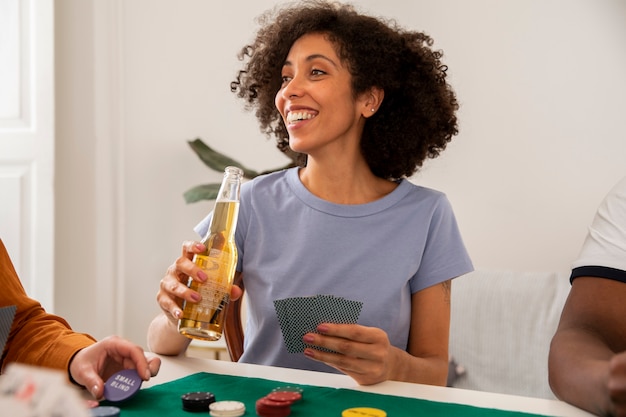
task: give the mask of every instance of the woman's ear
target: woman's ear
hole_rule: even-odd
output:
[[[369,92],[364,93],[364,98],[362,112],[363,117],[368,118],[375,114],[378,110],[384,98],[384,90],[380,88],[376,87],[372,87]]]

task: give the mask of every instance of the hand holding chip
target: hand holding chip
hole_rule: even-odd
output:
[[[108,378],[113,374],[125,368],[135,368],[142,379],[146,381],[157,374],[161,363],[159,357],[146,358],[142,348],[124,339],[114,336],[110,336],[78,352],[71,360],[69,370],[72,379],[78,384],[86,387],[96,399],[101,399],[104,392],[104,385],[103,378]]]

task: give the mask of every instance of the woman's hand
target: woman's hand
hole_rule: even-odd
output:
[[[158,374],[161,362],[158,357],[146,358],[142,348],[124,339],[114,336],[110,336],[90,346],[79,351],[71,360],[68,371],[74,382],[87,388],[96,400],[103,398],[104,388],[104,381],[117,372],[124,369],[136,369],[141,378],[145,381]]]
[[[308,345],[331,350],[335,353],[321,351],[314,348],[306,348],[304,354],[310,358],[327,364],[350,376],[361,385],[369,385],[378,383],[391,378],[397,354],[397,349],[391,346],[387,334],[381,329],[354,324],[341,324],[323,323],[316,328],[319,333],[307,333],[302,340]]]
[[[168,268],[166,274],[161,280],[159,290],[156,297],[158,303],[163,313],[155,318],[151,323],[148,330],[148,345],[151,351],[166,355],[178,355],[185,351],[191,340],[178,332],[178,321],[182,316],[182,307],[184,302],[196,303],[201,300],[201,295],[188,287],[189,278],[201,283],[207,281],[207,276],[202,269],[193,262],[193,256],[206,250],[205,245],[196,241],[187,241],[183,243],[181,256]],[[231,300],[235,300],[241,297],[243,292],[238,286],[233,285],[231,292]]]
[[[196,303],[201,300],[201,294],[188,288],[188,283],[189,277],[199,282],[205,282],[207,279],[206,273],[192,261],[195,254],[203,252],[206,248],[202,243],[194,241],[185,241],[182,246],[182,254],[167,270],[166,275],[161,279],[158,293],[156,299],[161,309],[169,321],[175,325],[182,315],[182,305],[185,300],[189,302]]]
[[[325,363],[350,376],[362,385],[370,385],[387,380],[391,380],[445,386],[448,368],[448,356],[451,284],[449,280],[413,293],[411,300],[411,325],[406,351],[391,345],[387,334],[382,329],[354,324],[340,324],[322,323],[317,328],[317,333],[304,334],[303,341],[314,348],[306,348],[304,354],[308,357]],[[314,347],[330,349],[333,353],[321,351]]]
[[[207,276],[203,270],[195,264],[192,260],[195,254],[201,253],[206,250],[205,244],[195,241],[185,241],[182,246],[182,254],[168,269],[166,275],[162,278],[157,296],[157,301],[161,309],[171,323],[177,324],[178,319],[182,318],[182,309],[183,301],[194,303],[200,302],[201,296],[199,293],[188,288],[188,281],[189,277],[201,283],[207,281]],[[231,300],[237,300],[242,294],[241,289],[234,285],[231,294]]]

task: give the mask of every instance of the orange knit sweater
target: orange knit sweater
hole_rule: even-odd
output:
[[[95,343],[95,339],[90,335],[74,332],[63,318],[46,312],[38,301],[28,297],[20,281],[5,247],[0,238],[0,307],[16,305],[17,307],[14,321],[12,325],[4,351],[0,360],[0,374],[8,363],[15,362],[64,370],[68,370],[70,359],[81,349]]]

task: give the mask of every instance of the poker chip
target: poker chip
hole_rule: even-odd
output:
[[[273,389],[272,392],[280,391],[283,392],[296,392],[300,394],[302,397],[303,393],[303,389],[301,387],[295,386],[281,386]]]
[[[112,375],[106,382],[104,386],[104,398],[112,402],[116,402],[123,401],[131,397],[137,393],[141,387],[142,381],[135,369],[125,369]]]
[[[265,396],[258,399],[255,404],[255,410],[258,416],[263,417],[285,417],[291,415],[291,405],[296,402],[302,400],[303,389],[295,386],[283,386],[274,388],[270,393]]]
[[[286,417],[290,415],[291,411],[291,401],[280,401],[271,399],[266,396],[261,398],[256,401],[255,408],[257,415],[261,417]]]
[[[354,408],[346,409],[342,411],[342,417],[386,417],[387,413],[380,409],[364,407],[358,407]]]
[[[245,403],[238,401],[217,401],[210,404],[209,408],[211,417],[237,417],[242,416],[245,412]]]
[[[210,392],[191,392],[185,394],[181,396],[182,404],[184,410],[194,412],[203,411],[205,412],[209,410],[209,406],[216,401],[214,394]]]
[[[257,403],[264,406],[276,408],[281,408],[290,407],[292,403],[291,401],[281,400],[272,399],[267,396],[257,399]]]
[[[112,406],[98,406],[89,409],[91,417],[116,417],[120,416],[120,412],[121,412],[120,408]]]
[[[266,396],[267,399],[278,401],[285,401],[290,403],[290,404],[298,401],[302,399],[302,393],[295,391],[284,391],[276,390],[278,391],[273,391]]]

